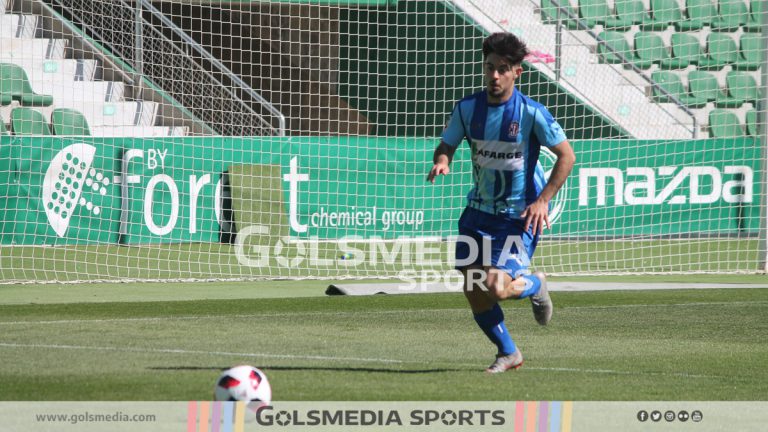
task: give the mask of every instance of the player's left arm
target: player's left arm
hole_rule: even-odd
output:
[[[532,225],[533,232],[541,234],[544,228],[550,228],[550,223],[548,218],[549,212],[549,202],[562,187],[571,172],[576,160],[574,152],[567,139],[554,146],[548,148],[558,157],[553,168],[548,181],[537,199],[520,214],[525,220],[525,228],[526,232]]]

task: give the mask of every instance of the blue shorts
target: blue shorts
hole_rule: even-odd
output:
[[[467,207],[459,220],[459,237],[456,244],[456,268],[460,270],[471,266],[494,267],[505,271],[514,279],[530,273],[529,268],[539,238],[539,234],[533,235],[531,231],[524,231],[524,220],[512,219]]]

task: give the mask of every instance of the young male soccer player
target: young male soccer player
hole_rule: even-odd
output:
[[[553,306],[543,273],[530,274],[528,268],[543,227],[549,227],[549,202],[563,185],[575,162],[575,155],[562,129],[545,107],[519,92],[514,86],[522,71],[522,62],[528,51],[524,43],[511,33],[494,33],[483,41],[484,69],[488,88],[461,100],[456,104],[441,141],[434,153],[434,165],[428,174],[428,181],[433,182],[437,176],[450,173],[449,165],[457,147],[465,137],[470,144],[473,166],[474,186],[469,193],[467,206],[459,221],[459,240],[456,247],[456,266],[465,277],[464,292],[478,325],[498,349],[496,360],[485,370],[491,374],[521,367],[524,359],[505,326],[500,300],[530,298],[535,318],[540,325],[547,325],[551,318]],[[558,158],[547,182],[538,160],[541,146],[547,146]]]

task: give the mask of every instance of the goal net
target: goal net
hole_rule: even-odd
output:
[[[578,157],[573,173],[551,204],[551,227],[543,233],[532,266],[555,275],[731,273],[763,272],[765,259],[764,165],[765,39],[760,1],[624,0],[275,0],[271,1],[155,0],[0,0],[0,202],[0,283],[153,280],[240,280],[274,278],[393,278],[430,281],[452,276],[457,223],[472,184],[473,164],[468,144],[461,144],[448,175],[427,183],[433,151],[456,101],[484,89],[481,44],[490,32],[515,32],[531,51],[516,89],[545,105],[564,129]],[[539,160],[548,176],[555,156],[545,150]]]

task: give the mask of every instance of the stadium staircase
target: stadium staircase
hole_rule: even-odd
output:
[[[88,26],[79,16],[67,16],[68,11],[55,0],[43,1],[21,0],[0,0],[0,73],[2,77],[0,100],[1,133],[42,135],[49,134],[106,136],[159,137],[197,135],[222,135],[257,129],[273,134],[280,134],[248,107],[233,109],[229,113],[247,113],[248,122],[227,122],[231,130],[216,127],[227,121],[220,112],[216,114],[218,120],[210,115],[215,109],[214,99],[208,91],[207,112],[190,110],[166,89],[170,77],[158,83],[152,75],[142,68],[143,59],[123,55],[118,44],[110,45],[95,34],[87,32]],[[148,43],[160,44],[155,33],[144,36]],[[198,66],[185,69],[189,73],[198,73]],[[214,91],[224,92],[220,83],[216,82]],[[221,99],[240,101],[225,94]],[[126,11],[134,8],[122,2],[113,2],[126,6]],[[161,62],[155,66],[163,69],[169,66]],[[121,37],[133,37],[131,32],[124,32]],[[194,93],[186,93],[189,102]]]
[[[500,8],[495,0],[452,0],[459,8],[488,32],[505,30],[521,35],[532,51],[531,64],[623,128],[636,138],[647,139],[726,137],[758,134],[755,122],[761,57],[760,0],[719,0],[719,8],[709,0],[565,0],[560,3],[561,32],[558,36],[557,5],[551,0],[513,0]]]

